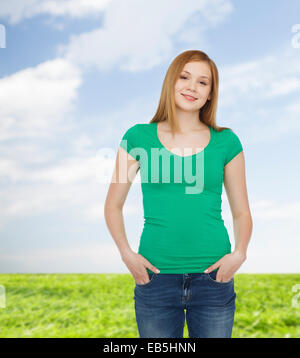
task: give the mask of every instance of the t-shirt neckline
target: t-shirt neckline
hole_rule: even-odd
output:
[[[213,135],[213,130],[211,126],[208,126],[210,131],[210,138],[208,144],[200,151],[191,155],[186,155],[184,156],[178,155],[175,153],[174,153],[165,147],[159,138],[158,133],[158,122],[154,122],[155,126],[154,127],[155,132],[155,136],[158,142],[162,148],[172,155],[181,158],[192,158],[197,156],[204,152],[204,151],[208,149],[208,148],[211,144]]]

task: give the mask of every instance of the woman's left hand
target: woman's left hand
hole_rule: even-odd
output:
[[[216,281],[221,282],[227,282],[231,280],[236,272],[242,264],[246,259],[246,255],[239,251],[233,251],[232,253],[224,255],[223,257],[204,271],[204,273],[208,273],[215,270],[215,269],[219,268],[217,272]]]

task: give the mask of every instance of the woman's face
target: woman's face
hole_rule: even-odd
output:
[[[211,84],[212,83],[210,67],[206,62],[202,61],[203,62],[190,62],[185,65],[175,85],[175,103],[177,107],[184,111],[191,111],[189,112],[199,111],[205,104],[207,100],[210,100],[210,96]],[[191,101],[184,97],[183,95],[188,95],[192,96],[197,99]]]

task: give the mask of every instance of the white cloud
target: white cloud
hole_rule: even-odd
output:
[[[188,4],[183,0],[163,0],[144,1],[136,0],[115,0],[110,3],[104,15],[103,26],[93,31],[84,33],[77,36],[72,36],[70,43],[59,47],[59,53],[68,59],[83,66],[96,66],[101,70],[105,70],[117,64],[122,70],[131,71],[136,71],[150,68],[168,59],[173,49],[173,38],[189,38],[184,34],[194,32],[193,38],[188,44],[200,47],[199,38],[204,31],[222,21],[234,10],[229,0],[213,0],[207,1],[189,0]],[[197,17],[198,21],[191,22],[191,16]]]
[[[252,61],[235,64],[228,66],[220,66],[219,70],[220,78],[219,105],[227,118],[227,112],[230,119],[233,123],[241,139],[247,149],[248,144],[265,143],[273,143],[279,140],[282,141],[287,134],[292,134],[299,133],[300,129],[300,108],[298,98],[300,94],[300,62],[294,49],[286,47],[266,56]]]
[[[94,119],[103,124],[100,131],[95,133],[86,133],[80,134],[80,123],[86,119],[81,117],[79,122],[74,124],[75,129],[79,129],[79,136],[71,131],[68,132],[68,142],[62,147],[54,142],[61,133],[64,117],[57,112],[56,116],[62,120],[51,124],[56,130],[56,135],[47,139],[47,143],[39,142],[34,136],[30,137],[28,142],[19,143],[15,140],[0,142],[1,157],[0,162],[0,178],[2,189],[0,193],[0,225],[2,230],[9,221],[40,214],[72,209],[82,211],[81,220],[96,221],[104,215],[101,211],[112,175],[119,141],[124,132],[140,118],[145,115],[145,111],[153,105],[147,100],[140,102],[136,99],[124,107],[119,108],[109,117],[100,114]],[[141,175],[137,175],[134,181],[124,211],[130,215],[134,213],[130,203],[130,196],[140,191],[139,184]],[[115,146],[111,146],[108,138],[115,138]],[[119,135],[115,127],[110,123],[118,123]],[[101,151],[105,148],[109,149],[108,156]],[[57,96],[53,95],[53,107]],[[107,147],[102,147],[105,142],[109,143]],[[28,107],[28,117],[31,112]],[[16,102],[15,110],[18,110]],[[16,138],[12,134],[10,138]]]
[[[238,272],[243,273],[289,273],[295,273],[300,271],[299,260],[300,248],[298,242],[298,225],[300,210],[300,202],[297,201],[293,202],[282,203],[278,201],[259,198],[261,199],[256,200],[252,199],[250,205],[251,213],[253,221],[253,228],[247,252],[247,260],[241,267]],[[228,231],[233,251],[235,246],[235,242],[232,218],[228,201],[222,198],[224,204],[222,215],[224,219],[224,223]]]
[[[258,219],[266,221],[276,221],[276,222],[280,221],[293,220],[297,221],[300,216],[300,202],[295,202],[281,203],[274,200],[261,200],[254,202],[251,206],[253,211],[253,215],[254,219]]]
[[[7,179],[10,185],[0,191],[1,202],[0,205],[0,226],[4,227],[9,220],[41,214],[47,212],[54,212],[66,209],[70,210],[81,211],[81,220],[96,221],[103,216],[103,207],[106,195],[112,174],[114,159],[106,159],[107,171],[103,175],[103,171],[99,166],[99,159],[96,155],[94,157],[65,159],[56,165],[36,168],[28,168],[21,166],[20,162],[4,159],[0,160],[0,179]],[[137,186],[133,186],[126,202],[124,213],[131,215],[137,213],[136,206],[130,203],[130,197],[141,190]],[[141,177],[137,174],[135,182]]]
[[[0,177],[9,179],[10,182],[15,183],[19,182],[34,183],[50,183],[56,185],[70,185],[79,183],[96,182],[99,184],[108,184],[111,180],[116,157],[116,153],[113,148],[109,149],[110,155],[106,156],[100,153],[92,156],[88,156],[64,158],[59,161],[56,159],[55,164],[49,164],[46,166],[34,167],[29,165],[26,167],[21,160],[14,160],[7,158],[0,158]],[[140,182],[140,175],[138,175],[135,180]]]
[[[8,1],[2,1],[0,7],[0,18],[8,18],[9,24],[15,24],[25,19],[31,18],[38,15],[47,14],[54,16],[86,17],[96,15],[104,11],[108,5],[113,0],[40,0],[28,0],[24,1],[20,0],[10,0]]]
[[[18,180],[18,176],[19,177],[23,176],[24,171],[17,167],[17,165],[22,164],[23,168],[27,165],[33,165],[44,164],[48,162],[52,162],[56,161],[59,154],[59,149],[54,146],[51,147],[51,150],[42,145],[42,143],[20,143],[20,144],[15,141],[8,142],[2,141],[0,144],[0,150],[1,154],[0,165],[2,168],[8,164],[12,168],[17,168],[12,170],[20,173],[13,178],[9,173],[4,170],[0,171],[0,178],[6,176],[13,181]]]
[[[296,92],[300,92],[300,61],[295,54],[295,50],[288,48],[278,53],[274,52],[273,55],[268,55],[262,58],[253,61],[236,64],[229,66],[220,66],[220,104],[231,106],[242,100],[246,102],[254,101],[257,103],[276,98]]]
[[[0,107],[0,140],[4,140],[13,138],[33,136],[47,136],[51,130],[55,130],[58,122],[64,121],[67,115],[74,109],[73,104],[77,97],[77,91],[81,83],[81,78],[80,71],[71,63],[64,59],[57,58],[57,59],[44,62],[35,67],[28,68],[17,72],[9,76],[0,79],[0,102],[6,105]]]

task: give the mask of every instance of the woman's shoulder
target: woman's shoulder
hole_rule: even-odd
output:
[[[153,128],[153,124],[151,123],[137,123],[128,127],[124,130],[124,134],[122,138],[122,139],[126,139],[131,141],[135,143],[137,145],[143,143],[143,139],[150,133]]]
[[[224,140],[233,140],[239,137],[238,136],[238,135],[233,129],[229,128],[225,128],[221,130],[214,129],[215,134]]]

